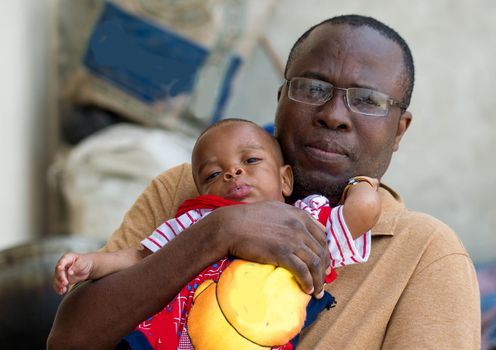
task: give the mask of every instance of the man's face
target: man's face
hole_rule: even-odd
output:
[[[410,113],[406,112],[401,115],[400,107],[390,107],[389,112],[385,117],[367,116],[349,110],[344,99],[344,91],[335,90],[333,98],[322,106],[316,106],[294,101],[288,98],[288,84],[284,84],[280,92],[276,117],[276,133],[281,145],[286,162],[292,166],[295,178],[294,194],[300,198],[311,193],[321,193],[335,200],[339,199],[340,194],[347,180],[352,176],[363,175],[379,178],[383,176],[390,162],[392,154],[397,149],[402,136],[408,127],[411,117]],[[369,27],[352,27],[348,25],[324,25],[315,29],[297,50],[296,56],[288,70],[286,79],[290,80],[295,77],[304,77],[316,79],[344,88],[355,87],[369,88],[386,94],[398,101],[402,101],[405,90],[405,77],[402,52],[399,46]]]
[[[284,201],[284,196],[289,195],[292,189],[292,176],[290,167],[282,165],[282,160],[275,141],[263,130],[253,125],[243,122],[229,122],[214,127],[201,136],[197,143],[193,152],[192,163],[192,168],[194,179],[200,194],[209,194],[236,201],[241,201],[251,203],[266,200],[273,200]]]

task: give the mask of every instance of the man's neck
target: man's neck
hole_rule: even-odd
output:
[[[295,184],[292,194],[285,201],[292,204],[296,202],[297,200],[302,199],[310,195],[317,194],[323,195],[328,199],[331,206],[335,206],[339,204],[341,199],[342,193],[344,186],[340,185],[332,188],[327,188],[324,192],[320,191],[316,191],[305,189]]]

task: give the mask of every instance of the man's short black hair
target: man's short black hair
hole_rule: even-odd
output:
[[[410,103],[414,85],[415,73],[413,58],[409,46],[401,36],[394,30],[385,24],[371,17],[356,15],[342,15],[327,19],[313,26],[300,36],[290,51],[286,65],[284,75],[287,79],[287,72],[290,66],[293,62],[297,54],[297,49],[305,40],[314,29],[325,24],[345,24],[357,27],[367,26],[375,30],[387,38],[399,45],[403,53],[405,72],[407,77],[407,81],[405,94],[403,102],[407,107]]]

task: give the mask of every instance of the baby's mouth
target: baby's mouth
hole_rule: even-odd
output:
[[[228,189],[226,198],[234,200],[240,200],[247,197],[250,193],[252,189],[252,187],[248,185],[235,183]]]

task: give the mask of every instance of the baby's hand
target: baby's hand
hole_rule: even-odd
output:
[[[89,278],[93,265],[93,260],[86,255],[74,253],[65,253],[59,260],[56,265],[53,280],[53,287],[56,292],[61,295],[66,293],[69,284],[73,284],[82,281],[86,280]]]

